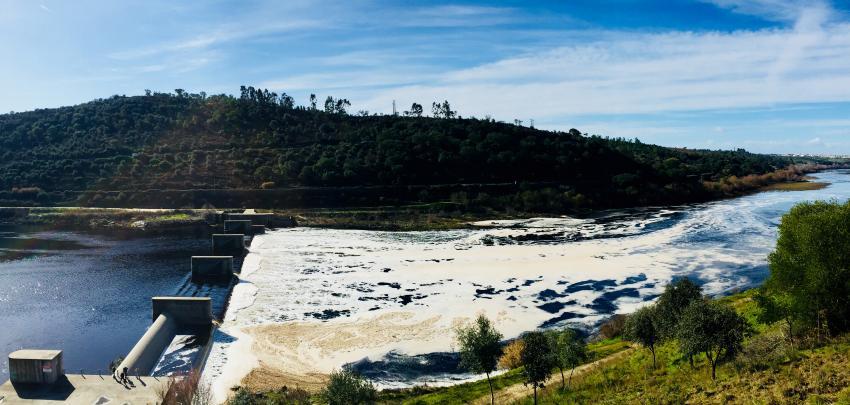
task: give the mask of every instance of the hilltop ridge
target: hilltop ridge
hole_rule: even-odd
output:
[[[115,96],[69,107],[0,115],[0,205],[66,205],[175,208],[253,206],[263,208],[302,208],[395,205],[415,203],[452,202],[463,206],[532,212],[562,212],[571,210],[685,203],[723,197],[775,182],[799,180],[802,173],[818,167],[808,166],[785,170],[794,164],[823,165],[833,161],[823,158],[762,155],[741,151],[717,151],[678,149],[645,144],[640,141],[589,136],[574,129],[567,132],[545,131],[486,119],[458,118],[447,102],[434,111],[438,117],[425,117],[415,109],[402,115],[351,115],[346,112],[347,100],[328,98],[326,110],[295,105],[290,97],[244,86],[240,96],[149,92],[143,96]]]

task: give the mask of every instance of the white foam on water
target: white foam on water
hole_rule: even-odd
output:
[[[365,357],[375,361],[391,350],[410,355],[453,350],[452,326],[481,312],[491,317],[507,339],[542,326],[569,325],[590,328],[614,313],[628,313],[655,298],[672,278],[685,275],[701,281],[707,294],[718,294],[758,284],[767,275],[766,258],[774,245],[780,216],[797,201],[850,197],[850,186],[845,173],[831,172],[817,175],[834,185],[819,191],[762,193],[741,198],[687,207],[610,212],[592,219],[560,218],[537,218],[513,221],[481,221],[482,229],[423,232],[392,232],[295,228],[270,231],[254,240],[221,330],[250,340],[248,331],[261,325],[311,325],[327,329],[327,338],[302,341],[294,355],[308,360],[315,372],[325,372]],[[215,344],[206,373],[213,378],[227,374],[235,357],[242,359],[233,368],[242,370],[256,362],[249,344],[235,352],[236,344],[224,340]],[[412,314],[414,320],[437,319],[415,340],[394,339],[386,330],[357,331],[358,324],[394,328],[377,321],[397,313]],[[343,330],[348,335],[380,336],[372,342],[356,347],[338,348],[330,341]],[[403,325],[398,330],[400,336],[420,326]],[[404,386],[404,381],[385,381],[382,386]],[[230,373],[228,383],[238,383],[237,373]]]

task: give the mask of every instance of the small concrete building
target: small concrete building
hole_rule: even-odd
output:
[[[9,363],[10,381],[14,384],[55,384],[59,378],[64,375],[61,350],[19,350],[9,354]]]

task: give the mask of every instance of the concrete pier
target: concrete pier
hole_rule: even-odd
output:
[[[234,270],[234,263],[233,256],[193,256],[191,259],[192,280],[215,279],[222,279],[232,277]]]
[[[245,247],[244,234],[212,234],[212,255],[217,256],[232,254],[243,254]]]
[[[224,223],[223,230],[225,234],[243,234],[243,235],[251,233],[252,221],[250,220],[225,220]]]

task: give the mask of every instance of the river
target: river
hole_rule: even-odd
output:
[[[451,354],[454,325],[481,312],[489,316],[507,339],[528,330],[566,325],[590,330],[612,314],[630,312],[659,295],[666,283],[677,277],[690,277],[702,285],[706,294],[717,295],[758,285],[768,276],[767,255],[774,248],[780,216],[801,200],[850,199],[850,177],[845,170],[815,174],[816,180],[831,183],[825,189],[793,192],[773,191],[703,204],[602,212],[587,218],[543,218],[514,221],[484,221],[481,229],[425,232],[388,232],[295,228],[272,231],[255,239],[243,270],[243,282],[234,290],[233,305],[225,320],[206,372],[220,389],[238,383],[248,370],[259,369],[247,381],[260,386],[271,384],[321,384],[316,376],[348,363],[382,387],[401,387],[413,384],[449,384],[472,377],[457,370],[457,358]]]
[[[163,238],[131,239],[58,230],[0,229],[0,381],[7,378],[6,354],[20,348],[62,348],[68,372],[105,370],[112,358],[126,353],[150,323],[150,297],[160,295],[212,295],[217,312],[230,305],[204,374],[224,391],[255,367],[272,371],[270,381],[311,383],[310,375],[350,364],[385,388],[418,383],[447,384],[473,377],[456,370],[451,329],[456,323],[482,312],[491,317],[507,339],[538,327],[569,325],[589,330],[613,313],[629,312],[658,295],[666,283],[675,277],[689,276],[700,282],[708,294],[720,294],[760,284],[767,275],[766,256],[773,248],[780,216],[801,200],[850,199],[850,175],[845,171],[831,171],[813,175],[830,186],[820,190],[789,192],[765,192],[734,199],[695,205],[602,212],[589,218],[545,218],[515,221],[485,221],[480,229],[424,232],[389,232],[295,228],[275,230],[256,237],[229,305],[225,288],[194,285],[189,279],[189,256],[207,253],[208,240]]]

